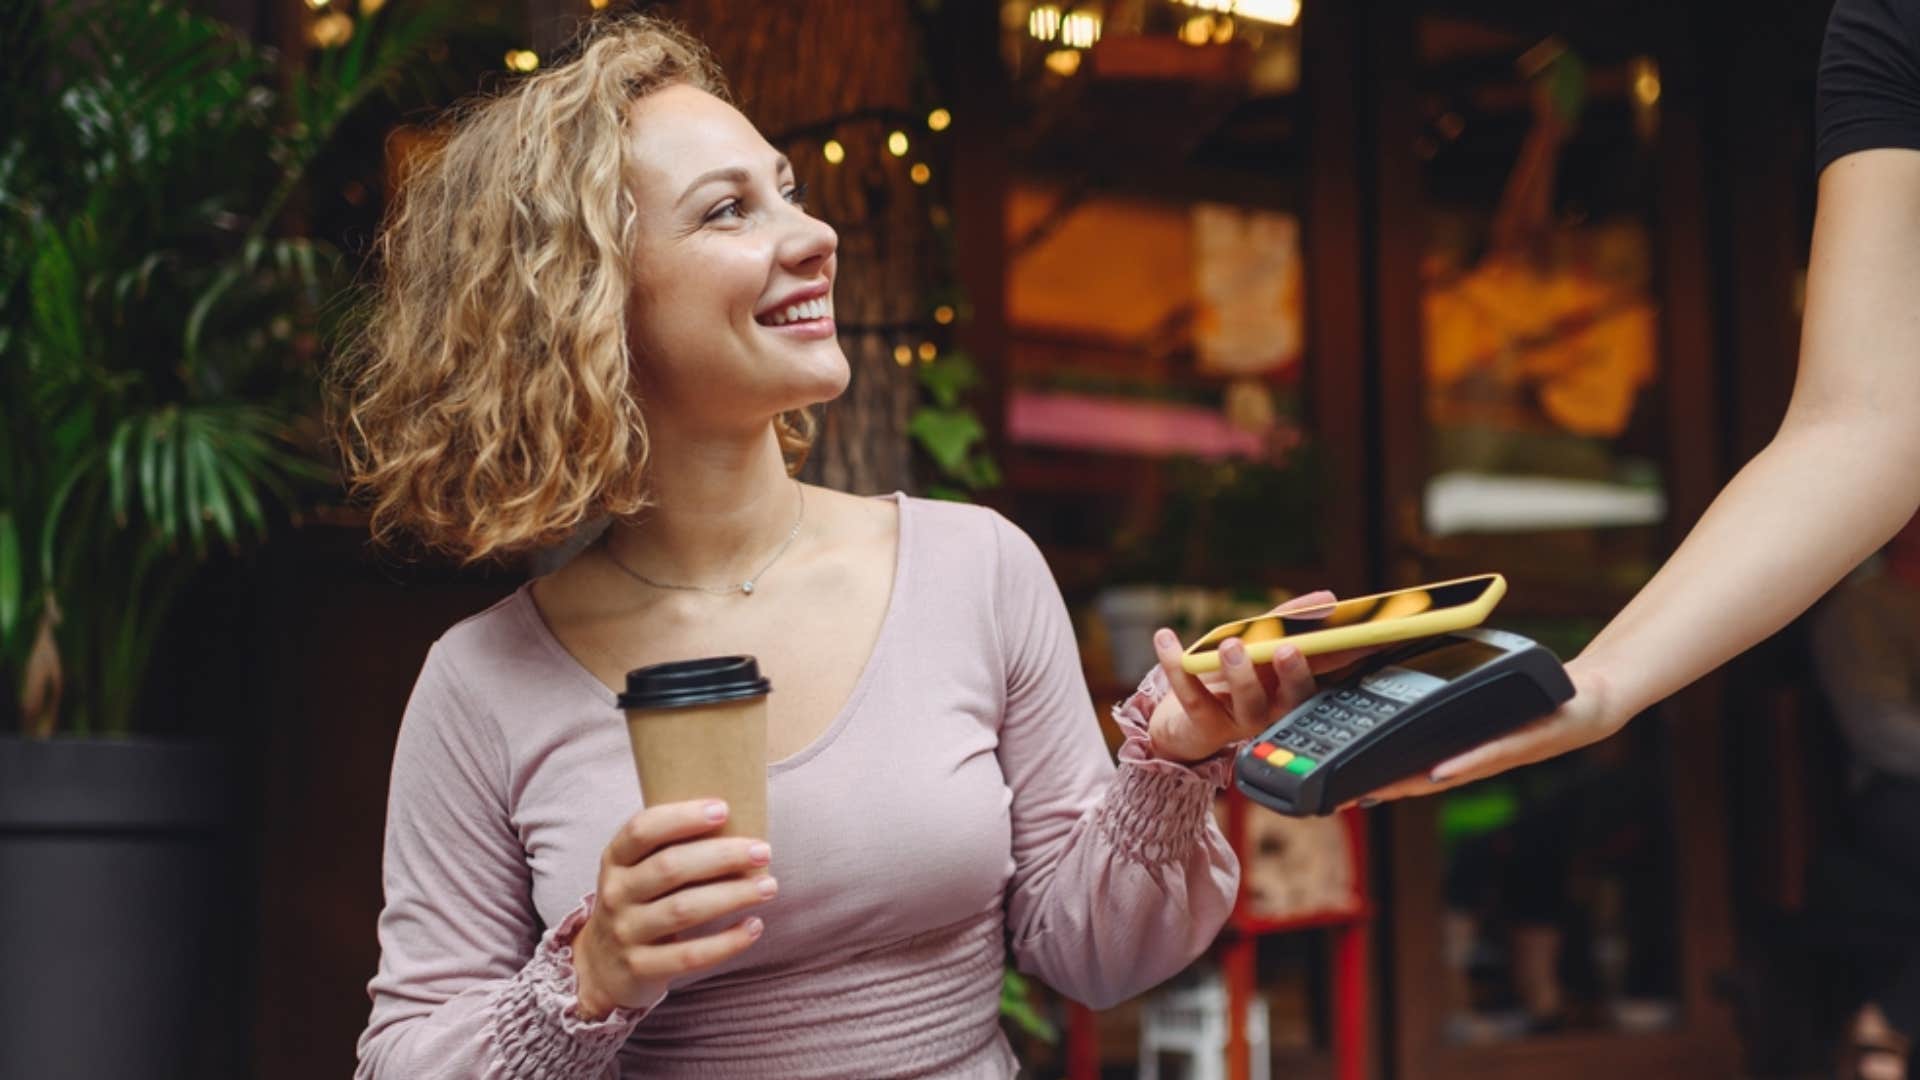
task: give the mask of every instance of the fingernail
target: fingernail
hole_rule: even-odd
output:
[[[757,888],[762,897],[771,898],[776,895],[778,888],[777,881],[773,877],[769,876],[760,879]]]
[[[1450,775],[1439,770],[1435,770],[1428,775],[1428,782],[1436,784],[1443,783]]]
[[[754,843],[749,847],[748,852],[750,860],[755,863],[764,865],[770,862],[770,846],[765,843]]]
[[[1373,797],[1363,797],[1357,801],[1356,806],[1362,809],[1367,809],[1380,805],[1380,799]]]
[[[1238,639],[1230,639],[1223,643],[1220,649],[1222,655],[1226,662],[1237,666],[1245,660],[1244,648]]]
[[[728,811],[727,803],[721,801],[710,801],[704,808],[704,815],[709,822],[719,823],[726,819]]]
[[[750,939],[756,939],[761,935],[764,929],[764,923],[759,917],[752,917],[747,920],[744,927]]]
[[[1278,646],[1274,654],[1273,659],[1276,664],[1288,664],[1298,657],[1297,649],[1289,645]]]
[[[1154,640],[1157,645],[1164,647],[1171,647],[1177,644],[1175,636],[1170,629],[1163,628],[1155,632]]]

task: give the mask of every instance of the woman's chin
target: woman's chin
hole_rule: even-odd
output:
[[[797,388],[796,397],[805,399],[801,407],[822,404],[836,399],[844,393],[850,384],[851,374],[849,365],[843,353],[836,347],[830,357],[822,357],[819,361],[809,364],[804,372],[803,385]]]

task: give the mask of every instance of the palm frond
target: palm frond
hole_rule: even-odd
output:
[[[15,638],[24,604],[23,587],[27,576],[18,526],[11,510],[0,509],[0,641],[12,642]]]

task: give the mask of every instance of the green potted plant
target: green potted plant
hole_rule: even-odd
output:
[[[176,1075],[188,1052],[204,937],[220,904],[212,857],[227,808],[220,747],[204,740],[140,738],[141,696],[158,638],[192,574],[209,560],[264,538],[309,482],[327,475],[294,432],[316,395],[318,319],[340,280],[340,254],[324,244],[288,235],[283,221],[312,165],[352,110],[389,79],[438,26],[438,13],[412,4],[361,22],[355,34],[292,72],[227,26],[159,2],[113,0],[97,5],[12,4],[0,18],[9,48],[0,108],[0,672],[0,954],[8,957],[0,988],[0,1075]]]

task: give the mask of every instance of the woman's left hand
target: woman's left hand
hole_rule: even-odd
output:
[[[1149,735],[1156,757],[1184,763],[1204,760],[1226,745],[1253,737],[1316,692],[1316,674],[1337,670],[1374,650],[1360,649],[1306,658],[1290,645],[1281,644],[1269,664],[1255,665],[1248,660],[1243,644],[1236,637],[1221,642],[1222,673],[1204,678],[1188,674],[1181,665],[1182,647],[1171,630],[1162,628],[1154,636],[1155,653],[1172,691],[1161,700],[1149,721]],[[1294,598],[1276,610],[1285,611],[1333,603],[1333,594],[1324,590]]]

